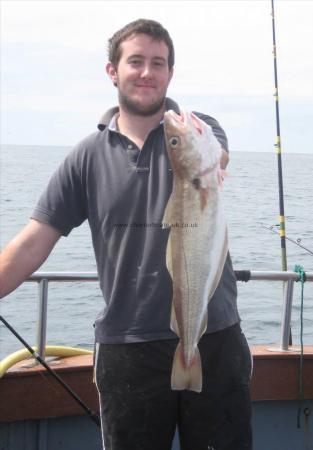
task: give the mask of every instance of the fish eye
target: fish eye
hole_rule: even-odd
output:
[[[174,136],[169,139],[169,144],[170,142],[171,147],[175,149],[179,144],[180,142],[180,138],[178,136]]]

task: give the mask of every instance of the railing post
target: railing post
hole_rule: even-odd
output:
[[[284,287],[284,293],[283,308],[281,328],[281,332],[280,349],[284,351],[287,351],[289,347],[290,333],[291,316],[293,297],[294,280],[289,279]]]
[[[42,279],[39,283],[38,307],[37,333],[37,351],[41,358],[45,358],[46,335],[47,321],[47,316],[48,294],[48,279]]]

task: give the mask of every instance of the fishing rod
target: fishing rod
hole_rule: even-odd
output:
[[[276,130],[277,134],[276,141],[278,172],[279,201],[279,215],[280,227],[281,255],[281,260],[282,270],[285,271],[287,270],[287,259],[286,244],[285,223],[284,202],[283,179],[282,172],[281,141],[280,126],[279,105],[278,84],[277,63],[276,40],[275,25],[275,21],[274,0],[271,0],[272,12],[272,24],[273,46],[274,72],[275,88],[275,92],[274,96],[275,98],[276,120]]]
[[[301,244],[302,240],[301,238],[298,238],[296,241],[290,238],[287,235],[285,236],[286,240],[287,240],[293,243],[307,252],[313,256],[313,251],[312,251],[306,247]],[[276,234],[279,234],[279,232],[274,228],[280,225],[276,225],[266,226],[262,223],[261,224],[262,228],[264,228]]]
[[[60,377],[46,362],[45,360],[41,358],[39,354],[23,339],[9,323],[0,315],[0,319],[3,323],[14,335],[26,348],[45,369],[58,381],[69,394],[85,411],[94,423],[100,427],[101,427],[100,419],[97,413],[93,412],[81,399]]]

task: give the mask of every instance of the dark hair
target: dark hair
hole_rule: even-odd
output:
[[[133,34],[138,34],[142,33],[151,36],[154,40],[164,41],[167,46],[169,51],[168,62],[169,69],[171,70],[174,64],[174,48],[172,40],[168,32],[161,24],[157,22],[152,20],[143,19],[139,19],[135,21],[128,24],[118,31],[109,39],[108,44],[108,54],[109,60],[113,65],[117,67],[119,61],[121,56],[120,44]]]

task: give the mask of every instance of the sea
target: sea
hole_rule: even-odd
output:
[[[233,151],[230,156],[223,192],[229,232],[229,246],[234,268],[238,270],[267,271],[281,270],[280,236],[276,233],[279,214],[279,204],[277,166],[277,156],[275,152],[245,152]],[[37,200],[52,174],[69,151],[70,147],[34,146],[11,146],[1,146],[0,167],[0,241],[1,249],[26,224]],[[283,153],[282,160],[286,225],[286,236],[295,242],[287,241],[287,270],[294,270],[295,265],[302,265],[305,272],[313,272],[313,254],[300,247],[297,243],[313,252],[313,154]],[[104,302],[97,282],[56,283],[52,281],[49,285],[48,305],[47,344],[52,345],[64,345],[93,349],[93,323],[96,316],[103,307]],[[280,341],[283,295],[283,284],[277,281],[238,282],[238,304],[242,327],[250,344],[263,344],[276,347]],[[96,267],[88,224],[84,223],[67,237],[62,237],[39,271],[96,271]],[[0,301],[0,314],[32,345],[36,344],[37,334],[38,287],[36,282],[26,282],[15,291]],[[291,328],[293,344],[299,346],[301,334],[304,344],[313,344],[313,282],[306,282],[303,287],[303,317],[301,321],[301,283],[297,282],[294,288]],[[4,325],[0,324],[0,359],[21,348],[21,344]]]

